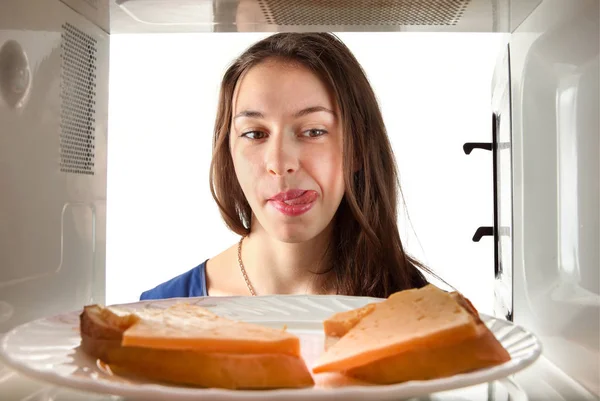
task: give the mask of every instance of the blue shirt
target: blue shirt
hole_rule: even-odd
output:
[[[159,285],[152,289],[146,291],[141,294],[140,300],[154,300],[170,298],[208,296],[206,284],[206,260],[203,263],[190,270]]]

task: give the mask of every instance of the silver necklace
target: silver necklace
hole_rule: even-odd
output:
[[[256,296],[255,290],[254,289],[248,277],[241,257],[242,243],[245,237],[243,236],[242,236],[238,244],[238,262],[239,266],[248,288],[252,296]]]

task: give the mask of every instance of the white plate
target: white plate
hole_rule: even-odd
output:
[[[315,375],[317,384],[314,388],[259,391],[238,391],[170,386],[148,382],[133,381],[110,375],[98,367],[95,361],[78,349],[80,343],[79,326],[80,310],[48,318],[41,319],[19,326],[2,337],[0,344],[0,356],[7,365],[28,376],[62,386],[89,391],[122,396],[132,399],[180,401],[217,400],[221,401],[246,400],[332,400],[339,397],[345,401],[358,400],[386,400],[416,397],[437,392],[457,389],[501,379],[523,369],[533,363],[541,354],[541,345],[536,337],[524,329],[509,322],[482,315],[483,320],[511,355],[512,359],[507,363],[487,369],[436,380],[406,382],[401,384],[381,386],[361,386],[338,382],[339,376],[327,375]],[[156,307],[163,308],[181,301],[194,303],[207,308],[225,317],[277,327],[287,325],[289,331],[297,334],[301,338],[302,354],[309,368],[323,350],[322,321],[333,313],[359,307],[378,299],[359,297],[337,296],[290,296],[189,298],[158,301],[147,301],[126,305],[133,308]]]

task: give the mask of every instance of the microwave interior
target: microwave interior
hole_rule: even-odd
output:
[[[441,185],[445,164],[428,161],[434,173],[424,176],[407,164],[407,180],[414,175],[415,204],[432,194],[434,212],[422,211],[413,247],[419,253],[418,238],[435,229],[439,245],[433,258],[450,285],[470,291],[468,277],[486,279],[488,292],[480,301],[490,314],[522,324],[539,334],[545,345],[545,355],[587,389],[598,395],[600,316],[600,205],[599,78],[599,3],[595,0],[323,0],[20,0],[0,3],[0,277],[0,333],[38,317],[80,308],[83,304],[134,301],[138,290],[134,281],[144,273],[140,253],[166,267],[155,274],[156,280],[173,277],[174,249],[187,249],[178,260],[191,263],[201,242],[202,257],[208,257],[216,236],[224,245],[237,237],[211,228],[221,223],[215,206],[197,212],[197,197],[209,197],[207,164],[210,158],[210,131],[201,138],[184,121],[209,131],[215,109],[219,74],[226,65],[214,65],[218,47],[238,46],[226,56],[231,59],[253,41],[275,32],[333,31],[360,49],[370,49],[369,40],[379,41],[380,49],[371,49],[374,60],[364,59],[375,71],[380,56],[391,66],[387,73],[392,81],[396,70],[407,82],[417,80],[423,93],[443,97],[446,105],[422,98],[423,117],[442,121],[435,140],[421,143],[419,158],[447,157],[444,192],[426,192],[418,187]],[[494,48],[487,60],[480,114],[445,112],[471,82],[461,69],[478,56],[458,48],[477,37]],[[389,115],[410,108],[411,96],[403,99],[400,85],[396,99],[391,91],[381,98]],[[189,234],[202,224],[202,213],[210,220],[204,233],[196,237],[178,236],[175,222],[195,216]],[[461,276],[451,274],[462,259],[476,260],[477,254],[486,262]],[[215,77],[203,87],[186,86],[185,76]],[[460,136],[462,125],[475,118],[483,121],[472,134]],[[402,53],[420,39],[432,65],[417,65],[414,60],[426,60],[415,45]],[[463,218],[444,205],[444,197],[465,208]],[[437,75],[457,80],[454,86],[435,85]],[[418,128],[397,141],[399,145],[417,140]],[[206,96],[206,108],[199,112],[192,99]],[[445,252],[456,254],[451,265],[444,262]],[[408,185],[408,215],[412,212]],[[469,209],[482,211],[477,219]],[[110,284],[122,282],[119,292]],[[451,63],[456,56],[468,61]]]

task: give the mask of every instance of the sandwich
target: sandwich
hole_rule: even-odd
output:
[[[470,301],[457,292],[447,293],[432,285],[398,292],[380,302],[371,303],[359,308],[334,314],[323,322],[325,341],[324,350],[310,371],[301,355],[299,338],[283,329],[277,329],[221,317],[204,308],[186,304],[177,304],[165,309],[146,308],[133,310],[95,305],[85,306],[80,316],[81,350],[107,365],[111,371],[124,375],[133,375],[159,382],[208,388],[249,389],[303,388],[315,386],[313,373],[317,379],[325,373],[339,375],[365,385],[382,385],[441,378],[499,365],[512,358],[481,319]]]
[[[298,388],[314,386],[313,378],[300,354],[300,343],[299,338],[283,329],[270,328],[254,324],[227,319],[195,305],[177,304],[165,309],[150,308],[134,310],[96,305],[85,306],[80,316],[81,349],[87,354],[108,366],[112,372],[131,375],[165,383],[210,388],[239,389],[259,389]]]
[[[361,308],[335,314],[324,322],[325,350],[312,367],[312,373],[334,372],[375,384],[392,384],[415,380],[427,380],[447,377],[501,364],[510,360],[510,355],[484,323],[470,301],[457,292],[448,293],[430,284],[420,289],[414,289],[397,292],[381,302],[369,304]]]

